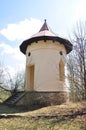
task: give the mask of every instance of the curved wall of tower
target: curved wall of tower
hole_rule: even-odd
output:
[[[65,69],[65,59],[66,51],[64,45],[59,43],[60,42],[54,42],[47,40],[49,41],[43,42],[45,41],[39,41],[38,43],[34,43],[27,47],[26,54],[26,90],[29,91],[48,91],[46,92],[55,91],[67,91],[65,80],[64,67]],[[62,73],[63,75],[60,74]],[[60,64],[61,62],[61,66]],[[63,54],[60,54],[61,53]],[[62,67],[64,68],[61,68]]]

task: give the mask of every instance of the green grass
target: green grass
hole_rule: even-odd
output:
[[[55,119],[47,119],[39,118],[38,120],[33,118],[27,117],[13,117],[15,118],[10,118],[0,119],[0,130],[6,130],[4,129],[9,130],[85,130],[85,122],[79,118],[72,119],[70,120],[66,120],[58,122],[57,123]]]
[[[25,109],[20,107],[8,107],[1,104],[0,107],[0,114],[1,112],[0,121],[0,130],[86,130],[85,124],[86,120],[86,114],[81,114],[79,113],[86,112],[86,104],[85,102],[83,103],[71,103],[64,105],[51,106],[37,109],[32,111],[29,109],[25,113]],[[7,114],[3,116],[2,114]]]
[[[0,92],[0,103],[1,103],[5,100],[11,95],[10,92],[8,92],[3,90],[1,91]]]

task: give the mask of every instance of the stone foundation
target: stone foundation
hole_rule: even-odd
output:
[[[38,106],[36,105],[44,106],[57,105],[61,105],[59,104],[65,103],[69,101],[69,96],[68,92],[26,92],[26,93],[22,99],[18,101],[16,105],[22,105],[29,106],[27,105],[31,106],[29,105],[33,106],[35,105]]]

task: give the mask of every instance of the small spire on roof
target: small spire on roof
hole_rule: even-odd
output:
[[[46,19],[43,20],[46,22]]]
[[[50,30],[47,24],[46,19],[44,19],[44,23],[39,32],[47,30],[49,31]]]

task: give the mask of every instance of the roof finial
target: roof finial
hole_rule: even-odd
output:
[[[43,20],[46,22],[46,19]]]
[[[44,19],[44,23],[39,32],[42,31],[48,30],[49,32],[50,28],[49,30],[48,26],[46,22],[46,19]]]

